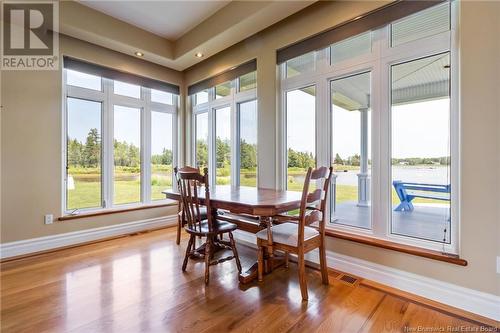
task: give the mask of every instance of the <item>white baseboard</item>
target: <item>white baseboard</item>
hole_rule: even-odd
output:
[[[55,249],[101,239],[133,233],[147,230],[176,225],[177,221],[177,215],[149,219],[96,228],[48,236],[0,244],[0,258],[2,259],[26,254]]]
[[[423,276],[367,261],[357,258],[333,252],[334,251],[327,251],[327,258],[328,266],[334,269],[376,282],[435,301],[447,305],[451,306],[495,320],[500,321],[500,297],[495,295],[482,292]],[[253,234],[237,231],[235,235],[239,242],[256,248],[256,239]],[[319,263],[317,251],[312,251],[307,257],[308,261]]]

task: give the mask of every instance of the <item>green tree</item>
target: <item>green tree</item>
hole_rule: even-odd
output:
[[[315,160],[313,154],[309,152],[298,152],[290,148],[288,150],[288,167],[304,168],[313,167],[315,166]]]
[[[216,153],[217,167],[220,168],[224,166],[225,165],[229,164],[230,158],[230,145],[228,140],[223,140],[217,136],[216,141]]]
[[[344,160],[342,159],[338,153],[337,153],[334,160],[334,164],[341,165],[343,165],[344,164]]]
[[[208,147],[207,143],[203,140],[197,140],[196,145],[196,153],[197,167],[201,169],[208,166]]]
[[[257,167],[257,149],[255,144],[251,144],[247,143],[244,139],[240,139],[240,164],[241,168],[246,169],[252,169]]]
[[[163,149],[162,154],[151,155],[153,156],[151,158],[152,164],[157,164],[168,165],[172,164],[173,159],[173,155],[171,150],[164,148]]]
[[[359,154],[355,154],[355,155],[348,157],[347,161],[347,165],[355,166],[359,166],[360,164],[360,156]]]
[[[83,166],[83,154],[84,156],[83,144],[76,139],[72,139],[68,138],[67,145],[68,145],[67,150],[67,156],[68,166],[78,167]]]
[[[97,128],[91,128],[87,136],[84,151],[84,166],[89,167],[95,167],[99,166],[100,162],[101,151],[100,138]]]

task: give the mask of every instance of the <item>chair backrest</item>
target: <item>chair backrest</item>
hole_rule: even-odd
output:
[[[319,223],[319,230],[321,234],[324,234],[326,218],[326,213],[327,197],[333,171],[333,167],[320,167],[314,170],[310,167],[308,170],[305,178],[299,215],[298,246],[301,246],[304,240],[304,228],[314,223]],[[316,184],[314,190],[310,191],[311,183],[312,182]]]
[[[189,229],[201,231],[201,222],[202,222],[200,210],[201,203],[200,200],[200,194],[204,194],[204,201],[203,205],[206,207],[209,230],[212,231],[212,216],[210,206],[210,202],[208,169],[204,168],[204,175],[201,174],[198,169],[190,167],[184,167],[179,169],[177,168],[174,169],[177,181],[178,189],[181,196],[181,200],[184,218],[187,224]]]

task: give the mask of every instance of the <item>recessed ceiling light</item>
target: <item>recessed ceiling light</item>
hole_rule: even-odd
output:
[[[204,56],[203,53],[199,52],[198,52],[194,55],[199,58],[200,58]]]
[[[136,56],[141,57],[145,55],[141,52],[137,51],[135,53]]]

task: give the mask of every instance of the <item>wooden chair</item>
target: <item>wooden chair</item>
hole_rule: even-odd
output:
[[[181,231],[186,223],[186,221],[182,207],[182,201],[179,201],[178,206],[177,230],[176,240],[176,244],[180,246]],[[199,169],[187,166],[180,168],[174,167],[174,173],[176,181],[177,186],[179,186],[179,182],[178,173],[179,171],[188,173],[189,172],[195,173],[199,173]],[[201,207],[200,210],[202,220],[207,219],[207,213],[205,207]],[[179,190],[180,192],[180,187]]]
[[[262,282],[264,247],[271,254],[276,250],[285,252],[286,265],[288,261],[288,253],[293,253],[298,256],[299,280],[303,300],[307,300],[308,296],[306,280],[304,254],[319,247],[321,274],[323,283],[328,285],[328,276],[326,260],[325,241],[325,228],[327,196],[333,168],[321,167],[315,170],[309,168],[306,175],[302,195],[299,216],[292,216],[280,215],[275,219],[285,222],[272,226],[270,234],[266,229],[257,233],[258,257],[258,279]],[[311,181],[318,182],[323,182],[322,187],[317,188],[310,193],[309,190]],[[311,227],[310,224],[318,223],[318,227]]]
[[[185,229],[190,235],[182,268],[185,271],[190,256],[194,254],[195,240],[196,236],[206,237],[204,256],[205,262],[205,283],[208,284],[209,280],[209,267],[228,260],[235,259],[238,270],[241,273],[241,264],[238,255],[232,232],[237,229],[237,225],[224,221],[218,220],[210,205],[210,197],[208,175],[208,169],[205,167],[203,176],[199,172],[183,171],[179,169],[177,173],[179,181],[179,185],[184,214],[186,221]],[[216,248],[231,249],[234,255],[212,261],[213,255]],[[199,196],[204,189],[204,202],[207,212],[207,219],[202,218]],[[222,236],[227,233],[229,236],[229,243],[218,239],[217,236]]]

